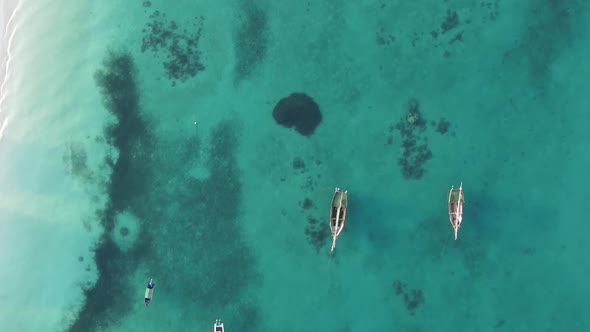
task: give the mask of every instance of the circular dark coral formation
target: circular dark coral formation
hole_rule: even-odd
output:
[[[121,227],[120,230],[120,234],[123,236],[127,236],[129,233],[129,229],[126,227]]]
[[[83,262],[84,261],[84,257],[83,256],[79,256],[78,259],[79,262]]]
[[[292,127],[303,136],[308,136],[312,135],[316,127],[321,123],[322,117],[319,107],[315,101],[311,97],[304,93],[293,93],[286,97],[281,99],[276,105],[273,111],[273,117],[277,123],[285,127],[290,128]]]

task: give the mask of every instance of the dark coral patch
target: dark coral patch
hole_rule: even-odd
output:
[[[303,160],[299,157],[295,157],[292,163],[292,167],[296,170],[305,169],[305,164]]]
[[[432,153],[428,145],[426,137],[423,134],[427,128],[427,122],[420,111],[418,101],[412,98],[407,104],[407,112],[405,117],[400,119],[396,125],[390,125],[390,131],[396,128],[400,132],[402,140],[400,146],[403,152],[401,157],[397,159],[402,175],[406,179],[420,179],[424,175],[426,162],[432,158]]]
[[[436,131],[439,133],[444,135],[445,134],[448,132],[450,126],[450,122],[447,120],[443,118],[441,118],[436,126]]]
[[[128,286],[126,279],[121,277],[136,268],[138,263],[145,260],[145,253],[149,251],[151,240],[140,242],[137,247],[123,255],[120,249],[107,234],[115,230],[115,217],[118,211],[129,210],[137,214],[137,208],[146,206],[140,197],[150,188],[151,179],[155,178],[148,167],[153,145],[151,130],[141,113],[139,88],[136,78],[137,70],[130,52],[109,52],[102,67],[95,74],[96,84],[103,98],[104,107],[118,120],[105,128],[105,141],[118,151],[118,157],[106,157],[105,164],[111,169],[111,175],[106,185],[109,200],[104,209],[97,211],[97,217],[106,231],[93,251],[99,277],[94,286],[84,286],[83,290],[86,302],[67,331],[96,331],[99,325],[103,330],[115,323],[134,307],[127,299],[133,296]],[[149,234],[144,234],[143,239],[149,239]],[[87,266],[86,271],[91,271]]]
[[[392,287],[396,296],[402,296],[405,305],[407,310],[410,315],[414,316],[417,309],[424,303],[425,299],[422,290],[418,289],[408,289],[405,284],[398,280],[396,280],[392,283]]]
[[[303,136],[308,136],[312,135],[316,127],[321,123],[322,117],[319,107],[315,101],[309,96],[303,93],[293,93],[282,99],[277,103],[273,111],[273,117],[277,123],[285,127],[290,128],[292,127]]]
[[[201,16],[194,17],[194,21],[191,27],[187,28],[182,28],[174,21],[167,18],[165,13],[156,10],[150,16],[148,22],[143,30],[143,35],[141,48],[141,52],[151,51],[157,59],[161,54],[165,58],[162,64],[168,77],[174,86],[176,81],[184,82],[206,69],[201,60],[201,53],[199,46],[204,18]]]
[[[242,1],[240,10],[238,10],[239,14],[236,20],[237,22],[236,32],[234,34],[234,48],[236,61],[234,70],[235,76],[234,75],[235,83],[247,78],[253,73],[257,66],[261,64],[265,57],[268,46],[268,18],[262,7],[257,6],[254,1]]]
[[[303,209],[308,210],[313,207],[313,201],[310,199],[309,198],[305,198],[302,204]]]
[[[120,230],[120,234],[123,236],[125,236],[129,234],[129,229],[126,227],[121,227]]]
[[[307,221],[309,221],[305,228],[305,234],[307,237],[309,243],[315,248],[318,254],[322,247],[326,245],[329,235],[329,231],[328,227],[324,224],[319,222],[316,218],[309,216]]]

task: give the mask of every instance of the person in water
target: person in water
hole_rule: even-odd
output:
[[[149,305],[153,296],[155,284],[153,283],[153,279],[150,279],[150,280],[147,285],[147,287],[145,293],[144,301],[146,306]]]

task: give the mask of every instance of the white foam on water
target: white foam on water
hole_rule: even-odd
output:
[[[88,10],[85,4],[77,6],[54,6],[51,1],[4,4],[0,16],[2,26],[2,60],[0,94],[0,278],[4,286],[0,288],[0,322],[3,331],[60,331],[68,327],[84,303],[83,289],[92,286],[98,277],[93,257],[93,248],[103,231],[94,212],[104,206],[105,198],[103,182],[109,177],[108,168],[101,167],[109,149],[100,139],[105,123],[105,113],[93,80],[93,74],[105,53],[89,55],[86,47],[90,40],[80,44],[80,40],[88,37],[82,23]]]
[[[10,76],[10,63],[12,59],[11,48],[12,41],[17,30],[13,23],[13,21],[22,3],[18,2],[11,11],[10,8],[11,6],[5,3],[5,7],[0,9],[3,13],[0,13],[0,20],[8,13],[4,12],[5,8],[12,13],[4,25],[4,20],[0,21],[3,33],[2,43],[0,48],[2,51],[2,66],[3,70],[2,81],[0,85],[0,141],[9,119],[2,117],[2,105],[5,98],[6,98],[5,89],[6,84]]]

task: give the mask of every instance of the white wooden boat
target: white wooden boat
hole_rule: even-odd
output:
[[[346,216],[347,206],[347,190],[341,192],[340,188],[335,188],[335,190],[331,205],[330,218],[330,227],[333,240],[330,252],[331,254],[334,250],[336,245],[336,241],[338,237],[344,228]]]
[[[452,186],[450,190],[448,200],[448,204],[449,220],[453,228],[454,232],[454,237],[457,241],[459,227],[461,226],[463,214],[463,209],[464,197],[461,183],[459,188],[457,190]]]
[[[217,319],[214,324],[213,331],[216,332],[224,332],[224,325],[221,320]]]

